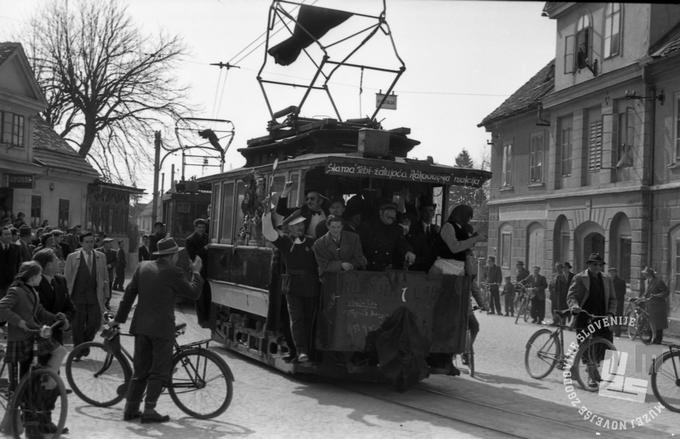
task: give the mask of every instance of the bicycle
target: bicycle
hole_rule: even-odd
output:
[[[468,367],[470,377],[474,377],[475,369],[475,360],[473,344],[472,335],[469,326],[466,330],[466,336],[465,349],[462,355],[461,362]],[[480,309],[484,309],[477,306],[473,306],[472,310],[473,312]]]
[[[537,330],[528,340],[525,351],[525,369],[530,376],[535,379],[542,379],[549,375],[555,367],[561,370],[570,367],[572,375],[583,389],[590,391],[596,391],[598,387],[589,385],[588,378],[599,382],[598,359],[606,349],[617,350],[612,342],[602,337],[588,337],[578,348],[571,361],[570,352],[565,353],[564,344],[564,330],[569,327],[561,323],[572,312],[568,310],[556,311],[560,319],[560,324],[553,330],[545,328]],[[605,316],[599,316],[591,314],[583,310],[579,310],[591,319],[607,318]]]
[[[668,351],[663,352],[661,356],[655,358],[651,372],[651,380],[653,393],[659,402],[670,411],[676,412],[680,413],[680,345],[672,343],[668,345]]]
[[[649,299],[643,298],[633,298],[629,301],[632,306],[632,310],[627,313],[627,330],[628,336],[632,341],[639,336],[641,340],[644,344],[650,344],[655,333],[656,329],[650,318],[645,306]]]
[[[190,416],[200,419],[209,419],[221,415],[230,405],[233,395],[233,374],[226,362],[215,353],[208,349],[210,339],[180,345],[175,338],[173,354],[171,381],[166,388],[176,406]],[[110,407],[123,400],[133,373],[133,357],[120,343],[120,336],[134,336],[114,328],[101,332],[105,339],[104,343],[94,341],[83,343],[75,347],[66,358],[66,376],[73,391],[83,400],[89,404],[99,407]],[[176,326],[175,337],[185,334],[186,322]],[[206,400],[210,401],[202,407],[190,407],[191,400],[198,404]],[[113,317],[107,315],[104,319],[111,321]]]
[[[517,324],[521,316],[523,318],[524,322],[528,322],[530,317],[531,309],[531,300],[534,294],[534,288],[526,286],[520,282],[514,283],[516,290],[516,298],[517,302],[515,308],[516,311],[515,324]]]
[[[66,389],[62,379],[56,372],[39,364],[38,359],[39,348],[38,343],[39,338],[49,338],[52,334],[52,330],[64,322],[59,320],[50,326],[46,325],[39,329],[27,329],[33,338],[33,354],[29,369],[20,380],[16,388],[12,391],[9,378],[6,386],[3,390],[3,398],[7,403],[7,409],[3,423],[3,429],[16,439],[20,438],[24,430],[38,432],[46,437],[55,439],[60,438],[62,433],[66,433],[64,428],[66,421],[68,409],[68,403]],[[56,423],[52,421],[51,416],[53,412],[58,412],[59,416]],[[18,373],[18,368],[9,368],[10,372]],[[7,364],[3,362],[1,374],[5,371]],[[55,398],[53,403],[47,401],[48,397]]]

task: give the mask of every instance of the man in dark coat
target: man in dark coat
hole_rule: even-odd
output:
[[[200,275],[202,262],[199,256],[191,264],[192,276],[190,282],[185,278],[183,270],[176,266],[179,248],[172,237],[160,240],[157,244],[157,260],[141,262],[126,289],[117,314],[112,325],[116,326],[125,322],[134,302],[138,299],[129,332],[135,336],[134,361],[134,373],[127,392],[123,419],[127,421],[142,417],[141,422],[169,422],[169,416],[159,414],[155,409],[157,401],[164,386],[170,381],[172,369],[172,358],[175,335],[175,319],[174,310],[175,298],[179,296],[195,300],[200,294],[203,281]],[[138,410],[146,390],[144,413]]]
[[[367,260],[367,270],[376,271],[382,271],[389,268],[401,269],[406,261],[407,268],[415,262],[416,257],[411,246],[404,235],[401,227],[396,223],[397,211],[397,205],[389,201],[384,201],[379,204],[379,220],[363,223],[360,227],[359,233],[364,254]]]
[[[616,297],[613,290],[613,286],[610,278],[601,274],[605,263],[600,253],[592,253],[586,262],[587,269],[575,275],[569,289],[567,297],[567,303],[569,307],[576,316],[574,327],[577,333],[583,333],[591,322],[587,315],[579,312],[584,310],[591,314],[600,316],[607,315],[614,315],[616,311]],[[612,341],[614,337],[609,327],[602,324],[593,327],[599,327],[589,337],[602,337]],[[594,389],[598,387],[601,380],[598,370],[589,370],[588,385]],[[605,351],[595,353],[598,364],[604,358]],[[586,334],[591,333],[586,330]]]
[[[614,267],[610,267],[608,270],[609,277],[612,279],[613,286],[617,301],[616,316],[623,316],[623,311],[625,303],[626,289],[627,289],[625,280],[619,277],[617,269]],[[614,329],[614,333],[618,338],[620,336],[622,327],[618,324]]]
[[[123,291],[124,289],[125,274],[126,264],[126,253],[124,247],[124,241],[119,239],[118,244],[118,249],[116,252],[115,277],[113,285],[113,290]]]
[[[59,274],[57,274],[59,262],[58,258],[52,249],[46,248],[35,253],[33,259],[40,264],[43,270],[41,282],[36,289],[39,295],[40,302],[45,309],[53,314],[62,313],[71,321],[75,313],[75,308],[69,297],[66,278]],[[54,328],[53,333],[54,339],[63,345],[63,333],[61,328]]]
[[[487,260],[486,274],[485,279],[488,284],[490,296],[489,313],[494,315],[494,308],[497,315],[502,315],[501,311],[500,296],[500,288],[503,278],[501,268],[495,264],[495,257],[489,256]],[[506,316],[509,316],[509,311],[506,305]]]
[[[436,205],[431,202],[424,202],[420,205],[418,221],[413,222],[406,237],[416,256],[415,263],[408,269],[418,271],[429,271],[437,256],[437,242],[440,231],[438,226],[432,223],[435,213]]]
[[[319,191],[313,190],[306,190],[305,203],[302,207],[288,207],[288,196],[292,188],[293,182],[287,181],[281,194],[277,202],[276,213],[284,217],[288,217],[294,212],[299,210],[304,219],[305,235],[313,239],[317,238],[316,233],[316,229],[318,225],[326,220],[327,214],[323,207],[325,197]]]
[[[17,243],[20,248],[20,253],[22,262],[26,261],[31,260],[32,256],[35,246],[31,243],[32,239],[32,230],[30,226],[23,224],[19,229],[19,240]]]
[[[142,244],[138,249],[138,262],[141,262],[145,260],[150,260],[151,258],[151,254],[149,245],[149,240],[150,240],[149,236],[145,234],[142,238]]]
[[[13,243],[11,231],[9,226],[5,226],[0,231],[0,298],[4,297],[9,287],[17,273],[20,265],[22,261],[19,246]]]
[[[186,248],[189,258],[193,260],[198,255],[202,260],[206,260],[206,247],[209,243],[209,237],[207,231],[208,223],[206,219],[198,218],[193,221],[194,228],[194,232],[187,237],[185,242]],[[196,313],[199,324],[203,327],[210,327],[212,320],[212,297],[209,283],[204,281],[203,290],[201,295],[196,303]],[[206,278],[207,267],[204,265],[201,274],[203,278]]]
[[[661,344],[663,337],[663,330],[668,327],[668,306],[667,301],[670,291],[664,282],[656,275],[656,271],[650,267],[646,267],[640,272],[645,278],[645,286],[644,297],[649,300],[646,304],[646,308],[649,315],[649,320],[655,331],[651,344]]]
[[[567,307],[566,299],[569,287],[570,280],[563,264],[561,263],[555,263],[555,274],[549,285],[551,304],[551,310],[554,324],[556,325],[560,323],[560,318],[555,311],[564,311]]]
[[[531,309],[532,323],[541,324],[545,317],[545,304],[546,300],[545,291],[548,287],[546,278],[540,274],[540,267],[534,265],[533,272],[528,278],[526,282],[527,286],[534,288],[534,292]]]

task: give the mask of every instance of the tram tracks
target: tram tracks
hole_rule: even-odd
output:
[[[495,433],[502,437],[515,438],[540,438],[544,437],[572,439],[576,437],[621,438],[635,438],[646,437],[643,433],[652,433],[639,430],[612,432],[603,431],[581,420],[575,411],[573,421],[558,419],[555,413],[538,414],[519,410],[503,405],[486,402],[434,388],[429,384],[421,383],[403,393],[397,393],[386,387],[343,386],[343,388],[370,398],[428,415]]]

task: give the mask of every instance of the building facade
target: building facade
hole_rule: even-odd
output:
[[[645,265],[653,266],[672,290],[669,302],[672,330],[680,333],[680,6],[667,4],[547,2],[543,14],[556,22],[556,57],[479,124],[491,133],[493,177],[490,198],[489,253],[494,254],[507,275],[512,271],[516,260],[539,266],[549,275],[555,262],[570,261],[578,272],[584,268],[586,258],[593,252],[601,253],[609,265],[617,268],[635,296],[644,288],[640,273]]]
[[[97,178],[98,174],[86,160],[78,155],[38,114],[47,105],[20,43],[2,42],[0,46],[0,217],[24,213],[28,224],[37,227],[46,220],[51,227],[66,227],[84,223],[86,216],[85,208],[87,193],[87,185]]]

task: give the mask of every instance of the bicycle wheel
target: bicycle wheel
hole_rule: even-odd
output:
[[[637,327],[637,331],[639,336],[641,340],[644,344],[650,344],[653,338],[654,334],[654,328],[647,314],[643,312],[638,315]]]
[[[606,339],[601,337],[595,337],[585,341],[579,348],[575,356],[572,371],[572,375],[583,389],[594,392],[598,390],[599,384],[601,380],[600,370],[601,362],[605,356],[606,350],[617,350],[613,343]]]
[[[66,391],[63,381],[54,371],[44,368],[35,368],[21,380],[12,399],[12,406],[11,421],[13,438],[17,439],[21,437],[21,433],[25,430],[27,436],[42,434],[44,438],[59,438],[66,422],[68,407]]]
[[[111,348],[99,342],[88,342],[76,346],[70,353],[67,358],[65,367],[67,380],[75,393],[84,401],[94,406],[101,407],[108,407],[116,404],[124,398],[132,371],[127,359],[119,352],[114,353]]]
[[[556,366],[561,356],[561,346],[553,332],[548,329],[540,329],[531,336],[526,345],[525,354],[525,367],[528,374],[533,378],[538,379],[542,379],[549,375]]]
[[[173,401],[182,411],[193,417],[201,419],[209,419],[220,415],[228,408],[233,396],[233,376],[230,369],[224,360],[216,354],[206,349],[200,348],[194,348],[181,351],[175,355],[173,362],[173,369],[172,382],[168,390]]]
[[[680,413],[680,351],[666,351],[661,356],[656,358],[654,364],[651,377],[651,382],[654,395],[662,405],[671,411]]]
[[[524,309],[523,318],[524,322],[528,322],[529,321],[531,308],[528,303],[526,303]]]

